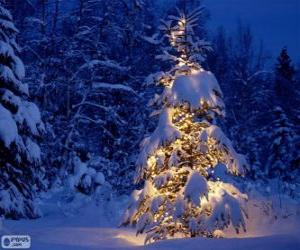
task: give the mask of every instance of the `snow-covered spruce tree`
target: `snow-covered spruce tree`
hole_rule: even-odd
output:
[[[40,149],[35,140],[39,138],[44,129],[41,119],[38,107],[33,103],[28,100],[28,86],[20,81],[24,76],[24,65],[18,56],[19,50],[15,40],[18,31],[15,27],[10,13],[4,6],[3,1],[0,1],[0,216],[16,219],[22,217],[34,218],[38,216],[38,211],[34,202],[36,190],[42,186],[41,178],[43,173],[42,168],[38,168],[40,161]]]
[[[291,181],[296,178],[294,170],[291,166],[292,165],[294,146],[294,139],[295,135],[293,126],[290,122],[285,113],[281,107],[275,107],[274,112],[274,119],[271,131],[268,127],[269,132],[268,135],[270,143],[269,148],[269,156],[266,163],[266,174],[271,178],[277,178],[286,181]]]
[[[136,182],[145,180],[143,189],[134,191],[129,205],[124,215],[123,225],[137,225],[137,234],[148,233],[144,243],[174,237],[192,237],[196,236],[213,237],[219,236],[220,230],[232,225],[238,233],[240,228],[245,229],[245,210],[243,204],[248,198],[229,182],[224,181],[229,174],[243,174],[243,170],[246,163],[244,157],[234,150],[230,141],[215,123],[217,116],[224,116],[224,104],[222,100],[222,94],[217,81],[212,73],[204,70],[198,62],[202,62],[204,58],[204,53],[207,48],[207,43],[196,39],[193,32],[193,28],[200,14],[198,9],[188,14],[182,14],[178,17],[173,16],[163,25],[167,38],[174,50],[164,51],[163,59],[170,59],[177,64],[169,71],[152,76],[152,80],[164,86],[163,93],[154,98],[153,103],[160,105],[161,109],[155,112],[159,114],[158,125],[152,135],[144,139],[141,145],[141,152],[137,160]],[[216,176],[215,172],[223,172],[224,180],[219,178],[223,175]]]

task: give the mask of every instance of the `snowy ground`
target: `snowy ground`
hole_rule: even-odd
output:
[[[101,250],[116,249],[120,250],[133,249],[139,250],[144,249],[152,250],[156,249],[163,250],[190,250],[199,249],[214,250],[223,249],[238,250],[243,249],[260,250],[295,250],[300,249],[300,226],[299,207],[297,204],[293,214],[287,214],[286,219],[276,219],[271,216],[261,216],[262,210],[268,210],[268,208],[257,207],[253,201],[250,216],[252,216],[252,223],[248,224],[248,232],[238,236],[230,231],[226,232],[226,239],[205,239],[201,238],[187,239],[177,239],[164,241],[157,243],[143,246],[143,237],[136,237],[133,229],[118,228],[118,221],[120,217],[121,211],[120,207],[124,206],[125,201],[119,198],[117,202],[108,203],[105,207],[101,205],[85,205],[79,208],[76,215],[65,216],[58,207],[47,205],[48,211],[44,213],[44,217],[36,220],[28,220],[14,221],[8,220],[3,222],[3,228],[1,234],[26,234],[31,236],[32,240],[32,249],[37,250],[82,250],[97,249]]]

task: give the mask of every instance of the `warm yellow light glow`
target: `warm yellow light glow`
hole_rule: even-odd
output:
[[[139,246],[140,246],[144,245],[144,241],[145,237],[144,235],[140,235],[138,236],[134,233],[136,232],[124,231],[121,233],[120,233],[113,238],[125,240],[126,241],[132,245]]]
[[[211,176],[215,171],[210,172],[218,163],[227,164],[232,157],[226,145],[213,135],[208,133],[207,129],[213,127],[214,112],[215,106],[208,102],[205,96],[199,97],[200,107],[194,108],[189,102],[180,100],[174,104],[168,99],[172,93],[173,81],[179,76],[189,76],[193,74],[199,74],[204,71],[198,63],[194,62],[189,37],[190,33],[186,33],[189,20],[183,17],[174,26],[168,36],[170,43],[174,46],[176,66],[165,74],[160,80],[160,84],[164,86],[164,91],[159,100],[162,110],[169,109],[171,110],[165,118],[167,127],[166,132],[161,135],[162,141],[154,140],[154,149],[149,150],[144,168],[147,173],[139,179],[145,179],[145,185],[140,195],[136,200],[135,206],[128,209],[133,215],[134,219],[132,224],[137,223],[138,228],[138,234],[149,231],[149,240],[159,240],[180,235],[184,237],[196,235],[210,237],[218,237],[214,235],[215,229],[222,230],[229,224],[226,220],[222,226],[222,213],[227,215],[225,209],[232,203],[236,204],[245,197],[230,184],[223,184],[218,177]],[[202,228],[203,224],[214,224],[208,217],[213,214],[212,218],[218,222],[210,228]],[[169,136],[173,130],[178,131],[180,135],[174,139]],[[237,198],[236,203],[227,201]],[[180,96],[171,96],[178,101]],[[203,186],[197,186],[202,180]],[[191,181],[196,175],[196,182]]]

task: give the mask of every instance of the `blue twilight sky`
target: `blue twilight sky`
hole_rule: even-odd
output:
[[[213,28],[223,25],[228,32],[235,32],[236,28],[236,24],[239,19],[244,23],[250,24],[253,32],[257,39],[263,39],[265,46],[274,58],[278,55],[281,48],[286,45],[291,56],[295,63],[300,63],[300,0],[204,0],[203,3],[209,10],[211,14],[211,18],[208,25]]]

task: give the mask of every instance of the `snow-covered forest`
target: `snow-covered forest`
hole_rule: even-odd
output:
[[[251,26],[241,20],[236,21],[235,32],[229,32],[224,25],[213,30],[208,24],[214,18],[204,0],[0,0],[0,232],[2,248],[8,247],[5,237],[12,235],[28,235],[31,239],[31,249],[165,249],[265,249],[300,250],[300,62],[292,61],[300,55],[290,55],[287,43],[275,54],[256,35]]]

